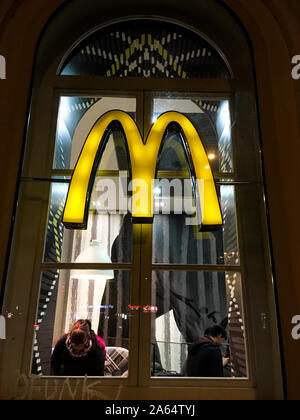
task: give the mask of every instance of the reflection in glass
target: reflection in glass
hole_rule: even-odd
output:
[[[153,102],[153,107],[152,122],[155,122],[158,117],[163,113],[169,111],[177,111],[186,115],[193,123],[197,130],[206,151],[213,172],[233,172],[231,141],[231,120],[229,104],[229,100],[210,100],[195,98],[188,99],[184,98],[178,99],[174,98],[156,97]],[[173,156],[177,149],[176,140],[173,144],[169,143],[173,150]],[[176,159],[171,170],[179,170],[178,165],[176,168]],[[165,153],[168,153],[167,144],[165,147]],[[168,141],[170,135],[168,135],[165,141]],[[170,161],[167,168],[170,170]],[[162,165],[161,170],[165,169]],[[172,151],[168,152],[172,155]],[[171,132],[170,136],[174,135]]]
[[[185,368],[189,347],[201,338],[208,327],[219,325],[226,329],[228,336],[228,341],[224,343],[221,350],[226,357],[230,356],[230,364],[224,368],[223,373],[224,377],[247,377],[246,352],[244,330],[244,320],[242,308],[241,278],[239,273],[167,271],[155,271],[152,276],[152,304],[158,309],[152,316],[152,327],[151,372],[153,376],[186,376]]]
[[[62,223],[62,219],[64,207],[69,185],[68,183],[60,183],[52,182],[51,187],[49,204],[48,217],[47,228],[44,252],[44,261],[51,262],[61,262],[62,256],[62,249],[64,233],[64,227]]]
[[[83,145],[91,129],[99,118],[105,113],[114,109],[122,110],[129,113],[135,120],[136,106],[136,98],[100,97],[81,97],[64,96],[60,97],[56,131],[56,142],[53,169],[73,169],[76,163]]]
[[[99,270],[95,269],[79,270],[75,268],[71,270],[46,270],[42,272],[38,311],[35,325],[34,342],[32,362],[32,374],[49,375],[51,355],[58,340],[69,331],[72,325],[79,319],[89,319],[96,334],[103,338],[106,344],[107,358],[105,364],[105,376],[126,376],[128,368],[129,340],[129,314],[128,303],[130,299],[130,271]]]
[[[217,186],[217,192],[220,204],[223,221],[223,226],[216,230],[212,231],[199,232],[195,215],[195,202],[187,162],[187,157],[180,135],[170,129],[166,134],[157,165],[158,178],[155,183],[155,187],[153,239],[153,249],[152,262],[157,263],[192,264],[222,264],[232,265],[239,264],[234,187],[225,185]],[[231,139],[231,123],[229,107],[229,101],[179,98],[155,97],[153,103],[153,122],[164,112],[171,110],[182,112],[190,118],[197,129],[206,151],[213,172],[232,172]]]
[[[238,246],[236,220],[235,203],[235,195],[233,186],[219,186],[217,191],[221,207],[221,211],[223,220],[223,226],[217,230],[205,232],[199,232],[197,222],[189,210],[193,207],[184,203],[181,207],[185,210],[177,215],[174,209],[167,214],[164,214],[164,207],[160,213],[154,216],[153,231],[153,244],[152,259],[154,263],[195,264],[203,264],[234,265],[239,264]],[[175,197],[179,206],[183,199],[188,203],[193,202],[193,197],[190,180],[183,180],[188,182],[183,184],[182,195]],[[187,194],[185,187],[189,185],[189,190]],[[169,197],[165,197],[165,202],[168,198]],[[172,182],[177,181],[173,179]],[[174,201],[174,194],[172,198]]]
[[[87,230],[75,230],[65,229],[62,223],[63,212],[68,190],[68,184],[52,183],[51,191],[47,230],[47,238],[45,246],[44,260],[54,262],[74,262],[83,251],[90,245],[91,241],[97,240],[113,262],[131,262],[131,224],[126,223],[126,233],[124,229],[125,217],[129,220],[128,211],[128,194],[127,190],[128,180],[128,159],[125,145],[120,131],[114,130],[111,134],[106,145],[98,170],[91,196]],[[119,237],[124,234],[128,235],[128,241],[126,249],[119,245]]]
[[[102,190],[96,191],[100,178],[97,177],[94,187],[91,202],[88,220],[88,225],[86,230],[73,230],[65,229],[62,222],[63,212],[69,184],[53,183],[51,187],[50,200],[45,247],[44,254],[44,262],[75,262],[79,256],[91,243],[91,241],[98,241],[105,252],[110,258],[112,262],[131,262],[131,242],[132,234],[131,217],[129,213],[121,213],[114,208],[108,208],[106,203],[104,210],[101,201]],[[110,178],[109,181],[115,183],[117,191],[121,187],[122,179],[117,177],[115,181]],[[121,243],[121,238],[126,235],[127,242],[125,249]]]

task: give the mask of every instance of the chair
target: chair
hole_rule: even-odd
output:
[[[128,357],[129,353],[128,349],[121,347],[106,347],[106,352],[107,352],[104,370],[104,376],[128,376]]]

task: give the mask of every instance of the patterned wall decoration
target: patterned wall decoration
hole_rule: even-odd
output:
[[[178,25],[155,20],[132,20],[116,24],[98,30],[83,40],[71,53],[62,67],[61,75],[98,75],[110,77],[146,77],[189,78],[231,78],[230,73],[220,53],[207,41],[197,34]]]
[[[231,377],[247,377],[247,363],[245,341],[245,332],[242,307],[242,295],[240,274],[236,273],[226,273],[228,308],[228,326],[230,335],[229,339],[230,345],[230,356],[232,357],[231,366]]]
[[[57,124],[55,156],[53,166],[56,169],[66,169],[70,168],[72,138],[79,122],[87,110],[97,102],[101,98],[73,97],[69,97],[63,96],[60,101]]]
[[[41,282],[37,316],[35,330],[34,345],[32,363],[32,374],[49,374],[49,361],[51,354],[54,322],[57,294],[58,279],[59,275],[59,270],[46,270],[41,273]],[[49,215],[46,238],[45,251],[45,261],[61,262],[61,253],[63,241],[63,235],[62,214],[64,206],[64,196],[62,192],[58,194],[52,191],[49,211]]]

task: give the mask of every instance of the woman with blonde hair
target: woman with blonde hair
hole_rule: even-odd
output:
[[[94,332],[91,328],[91,324],[89,320],[84,320],[80,319],[74,323],[68,334],[65,334],[57,343],[54,349],[51,359],[51,374],[57,376],[104,376],[104,370],[105,354]]]

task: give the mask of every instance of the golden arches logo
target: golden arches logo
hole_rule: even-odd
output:
[[[131,211],[133,223],[151,223],[153,219],[153,181],[156,177],[156,167],[160,149],[167,130],[171,127],[180,134],[187,158],[189,170],[192,182],[196,206],[196,211],[199,225],[209,227],[217,226],[222,224],[222,218],[214,181],[208,158],[198,133],[192,122],[184,115],[178,112],[172,111],[162,114],[152,126],[145,142],[143,140],[136,124],[132,117],[124,111],[113,110],[106,113],[99,118],[88,135],[77,162],[70,184],[63,216],[64,227],[75,229],[86,229],[91,193],[99,164],[111,131],[117,126],[122,132],[128,151],[130,162],[132,182],[132,191],[140,189],[139,193],[141,198],[138,205],[133,206]],[[143,183],[138,182],[143,179]]]

